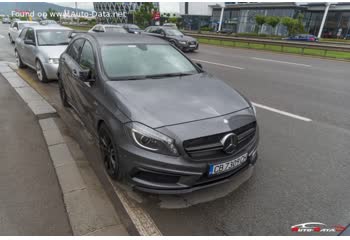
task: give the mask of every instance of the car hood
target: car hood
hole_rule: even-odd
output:
[[[39,51],[47,57],[50,58],[60,58],[60,56],[66,49],[68,45],[59,45],[57,46],[39,46]]]
[[[151,127],[155,128],[216,117],[241,110],[250,107],[249,103],[235,90],[222,81],[217,79],[206,73],[194,75],[161,79],[134,80],[126,81],[109,81],[105,84],[114,91],[118,100],[118,108],[133,121],[138,121]]]
[[[182,41],[180,40],[187,41],[198,41],[194,38],[189,36],[181,35],[183,36],[168,36],[173,39],[179,40]]]

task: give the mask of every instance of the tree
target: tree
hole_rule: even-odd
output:
[[[58,15],[56,10],[49,8],[47,12],[46,11],[47,15],[47,19],[52,20],[59,21],[60,19]]]
[[[276,26],[279,24],[281,19],[279,18],[281,17],[273,16],[268,16],[266,19],[266,24],[272,27],[272,33],[276,32],[275,31]]]
[[[256,32],[258,33],[261,28],[266,22],[266,16],[262,15],[256,15],[255,17],[255,21],[258,26],[258,28],[256,28]]]
[[[281,21],[282,24],[287,27],[288,33],[288,35],[295,35],[297,32],[297,28],[298,24],[299,24],[297,19],[295,19],[288,17],[283,17]]]
[[[153,3],[149,2],[144,2],[138,10],[134,13],[134,17],[136,24],[143,28],[148,26],[149,25],[150,25],[152,18],[152,10],[155,10]]]

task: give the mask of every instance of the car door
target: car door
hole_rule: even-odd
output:
[[[24,39],[28,28],[24,28],[21,33],[18,39],[17,38],[15,45],[16,43],[15,47],[18,53],[22,60],[23,62],[23,59],[22,55],[24,55]]]
[[[30,66],[34,68],[35,68],[35,55],[36,47],[35,32],[33,28],[28,28],[25,35],[24,40],[23,48],[22,53],[23,53],[21,56],[24,62]],[[32,43],[26,43],[26,41],[30,41]]]
[[[15,31],[17,31],[16,28],[18,29],[18,24],[17,22],[13,22],[10,27],[9,30],[10,37],[11,37],[13,41],[15,40],[14,35],[15,37]]]
[[[96,118],[95,114],[97,106],[98,105],[95,96],[99,95],[98,94],[98,80],[96,70],[96,64],[95,55],[92,44],[87,40],[86,40],[82,49],[79,61],[80,70],[89,70],[90,73],[89,82],[85,82],[81,80],[77,79],[74,82],[75,87],[77,90],[78,101],[80,101],[80,105],[83,110],[83,117],[85,123],[93,132]]]
[[[60,77],[63,83],[66,93],[69,102],[74,109],[75,109],[79,116],[83,113],[83,111],[79,104],[77,94],[77,90],[75,87],[75,82],[78,77],[79,69],[79,60],[81,49],[85,41],[86,40],[82,38],[78,38],[71,43],[68,48],[66,52],[63,53],[60,59],[61,68],[60,71]]]

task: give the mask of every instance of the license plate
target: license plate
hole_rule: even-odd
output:
[[[247,153],[233,160],[226,162],[218,164],[210,164],[209,172],[209,176],[220,174],[234,169],[238,167],[244,163],[247,159],[247,155],[248,155]]]
[[[189,45],[189,47],[194,48],[197,46],[195,45]]]

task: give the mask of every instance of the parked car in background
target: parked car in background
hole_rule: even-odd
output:
[[[109,175],[114,179],[125,179],[135,188],[147,192],[170,194],[184,193],[230,181],[233,177],[242,178],[240,173],[252,168],[256,162],[259,134],[255,108],[247,99],[224,82],[203,71],[200,65],[193,62],[180,51],[166,41],[143,34],[132,34],[109,33],[103,34],[88,33],[77,35],[71,42],[68,48],[61,56],[58,72],[60,95],[64,106],[73,108],[90,131],[98,140],[104,167]]]
[[[167,40],[172,44],[183,51],[193,51],[198,49],[199,45],[198,41],[194,38],[189,36],[184,35],[183,33],[176,29],[160,26],[150,26],[145,29],[145,33],[148,34],[162,38]]]
[[[58,23],[56,21],[52,20],[42,20],[41,22],[40,20],[40,25],[58,25]]]
[[[17,38],[21,32],[23,28],[27,27],[25,26],[30,26],[39,25],[39,23],[38,22],[28,21],[13,21],[10,26],[8,32],[9,39],[11,43],[14,43]]]
[[[217,33],[226,34],[232,34],[233,33],[233,29],[229,28],[223,28],[219,31],[217,31]]]
[[[27,66],[35,70],[39,81],[44,82],[51,80],[57,79],[57,72],[60,56],[65,50],[69,43],[72,30],[69,28],[58,26],[43,26],[39,25],[37,26],[32,26],[24,28],[19,36],[16,40],[15,47],[15,51],[16,61],[19,68]]]
[[[176,24],[174,23],[165,23],[164,22],[163,27],[170,27],[171,28],[178,29]]]
[[[136,25],[134,24],[117,24],[117,25],[122,27],[127,31],[130,33],[139,33],[143,31]]]
[[[10,24],[11,22],[10,18],[6,17],[3,17],[2,20],[2,24]]]
[[[87,32],[113,32],[124,33],[128,33],[128,31],[123,28],[124,27],[117,25],[103,24],[100,24],[96,25],[91,29]]]
[[[318,42],[319,40],[315,35],[307,34],[298,34],[300,35],[289,36],[291,37],[284,38],[284,40],[295,41],[303,41],[314,42]]]

